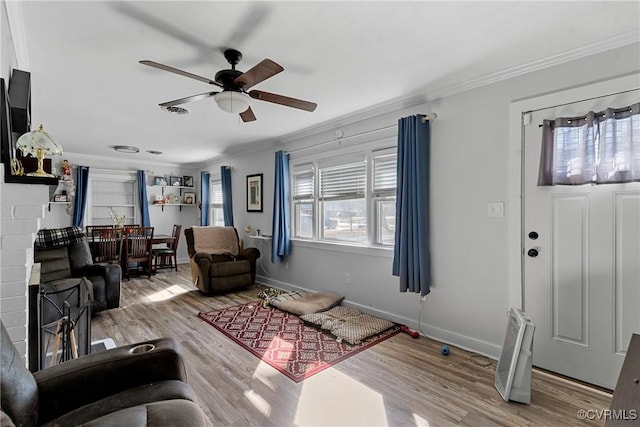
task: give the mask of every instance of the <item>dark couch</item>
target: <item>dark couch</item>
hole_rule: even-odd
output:
[[[176,342],[171,339],[158,339],[144,343],[116,348],[78,358],[32,374],[26,369],[3,324],[0,321],[1,335],[0,349],[1,363],[0,381],[1,393],[2,425],[8,424],[7,417],[17,426],[27,427],[44,425],[53,426],[101,425],[120,426],[211,426],[204,412],[195,403],[195,393],[186,382],[186,372],[181,354]],[[146,344],[153,346],[153,350],[137,352],[131,349],[139,349]]]
[[[256,270],[256,262],[260,255],[260,251],[256,248],[242,248],[242,241],[238,238],[237,231],[234,227],[197,227],[200,235],[206,237],[208,241],[207,245],[214,250],[198,251],[199,246],[194,235],[194,228],[185,228],[185,234],[188,252],[190,259],[192,280],[199,290],[207,294],[225,292],[234,290],[255,284]],[[224,237],[224,242],[217,246],[214,241],[219,237]],[[228,249],[230,253],[221,253]]]
[[[58,287],[77,283],[80,278],[85,277],[91,282],[93,293],[91,307],[92,314],[108,309],[119,307],[122,275],[121,266],[114,264],[94,264],[92,258],[89,246],[80,229],[75,226],[61,229],[39,230],[34,247],[34,262],[41,264],[41,271],[40,283],[47,284]],[[57,239],[50,236],[62,237]]]

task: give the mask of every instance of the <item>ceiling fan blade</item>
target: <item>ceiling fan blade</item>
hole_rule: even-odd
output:
[[[234,82],[239,85],[244,89],[247,89],[279,73],[285,70],[284,68],[270,59],[265,59],[235,79]]]
[[[159,104],[160,106],[165,108],[179,105],[199,100],[209,98],[220,92],[207,92],[205,93],[199,94],[179,99]]]
[[[248,107],[244,112],[240,113],[240,117],[242,118],[243,122],[248,122],[255,121],[256,117],[254,113],[251,108],[252,107]]]
[[[257,90],[254,90],[247,93],[249,96],[254,99],[270,102],[282,105],[307,111],[311,112],[315,110],[318,104],[298,99],[276,94]]]
[[[155,68],[166,71],[170,72],[197,80],[217,86],[222,87],[222,85],[211,79],[204,77],[172,67],[152,61],[148,60],[140,60],[139,63]]]
[[[267,6],[265,3],[257,2],[249,4],[250,9],[244,13],[240,20],[233,25],[235,29],[224,42],[222,46],[222,50],[235,46],[243,46],[248,39],[263,25],[270,11],[271,6]]]

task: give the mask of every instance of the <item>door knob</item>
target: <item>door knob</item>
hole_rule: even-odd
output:
[[[527,253],[528,255],[529,256],[533,258],[537,257],[539,253],[537,249],[529,249]]]
[[[531,231],[528,235],[529,239],[534,240],[536,240],[539,236],[537,232],[533,231]]]

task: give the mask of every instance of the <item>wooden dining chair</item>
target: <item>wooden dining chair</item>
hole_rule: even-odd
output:
[[[118,228],[110,227],[100,227],[88,226],[88,236],[90,240],[90,248],[94,263],[100,263],[121,264],[122,259],[123,237],[123,230]]]
[[[124,277],[128,280],[131,273],[139,274],[143,273],[151,277],[153,267],[152,238],[153,240],[154,227],[126,227],[124,240],[125,252],[124,267]]]
[[[154,264],[154,268],[156,269],[166,268],[178,270],[177,267],[177,251],[182,225],[174,224],[172,233],[173,241],[169,244],[164,245],[164,247],[153,248]]]

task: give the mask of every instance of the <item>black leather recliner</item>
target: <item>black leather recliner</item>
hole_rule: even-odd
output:
[[[76,283],[84,276],[92,283],[93,293],[91,307],[92,315],[103,310],[119,307],[122,271],[120,266],[115,264],[94,264],[92,258],[89,246],[84,235],[76,226],[62,229],[39,230],[34,247],[34,262],[41,264],[40,276],[40,284],[50,284],[57,288]],[[56,240],[42,238],[51,235],[63,235],[64,239]]]
[[[53,426],[89,425],[132,426],[211,426],[210,422],[202,410],[195,402],[195,393],[186,382],[186,371],[178,345],[174,340],[166,338],[116,348],[78,358],[31,374],[25,367],[2,322],[0,322],[1,334],[0,351],[1,361],[0,384],[1,392],[0,396],[3,426],[7,417],[17,426],[27,427],[44,425]]]

